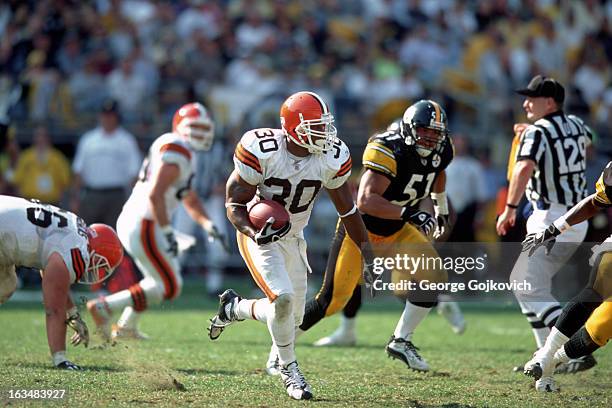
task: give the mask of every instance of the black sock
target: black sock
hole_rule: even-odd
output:
[[[578,331],[576,332],[564,346],[566,354],[570,359],[575,359],[587,355],[591,354],[599,348],[601,347],[595,343],[590,336],[584,326]]]

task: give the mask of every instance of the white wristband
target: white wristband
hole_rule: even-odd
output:
[[[166,235],[174,232],[173,228],[171,224],[168,224],[164,226],[160,226],[160,228],[163,234]]]
[[[434,210],[436,214],[447,215],[449,214],[448,203],[446,192],[442,192],[438,193],[433,192],[429,194],[431,198],[434,202]]]
[[[248,205],[241,203],[225,203],[225,208],[236,207],[245,207]]]
[[[350,210],[344,214],[342,214],[338,213],[338,214],[340,218],[344,218],[353,214],[357,212],[357,207],[355,203],[354,204],[351,210]]]
[[[571,228],[571,225],[567,222],[565,218],[561,217],[562,218],[559,218],[553,222],[553,225],[562,233],[566,231]]]

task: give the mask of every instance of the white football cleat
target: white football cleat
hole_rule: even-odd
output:
[[[439,301],[437,306],[437,310],[438,314],[442,316],[447,320],[451,327],[454,333],[460,335],[464,332],[466,327],[466,323],[463,315],[457,303],[453,301]]]
[[[541,392],[559,392],[560,388],[556,385],[554,380],[552,376],[547,376],[541,378],[535,382],[535,387],[536,391]]]
[[[552,377],[553,371],[554,373],[553,357],[548,355],[540,350],[543,350],[541,349],[534,353],[532,359],[525,363],[524,368],[524,374],[528,376],[532,377],[538,380],[543,377]]]
[[[408,367],[416,371],[425,372],[429,371],[429,365],[418,353],[418,348],[414,346],[412,342],[401,338],[395,338],[393,335],[386,347],[386,351],[390,358],[402,360]]]
[[[346,331],[341,327],[339,327],[330,335],[322,338],[316,341],[313,345],[317,347],[328,347],[332,346],[339,347],[350,347],[355,346],[357,341],[356,336],[354,331]]]
[[[122,327],[118,325],[113,325],[112,327],[111,338],[114,340],[121,340],[125,339],[132,340],[143,340],[145,341],[150,339],[150,336],[142,332],[136,328],[130,328]]]
[[[288,395],[292,398],[298,400],[307,400],[312,398],[312,391],[308,383],[299,369],[297,361],[295,361],[280,369],[280,375],[285,385]]]
[[[276,376],[280,374],[280,368],[281,370],[278,353],[275,346],[272,344],[271,348],[266,365],[266,373],[271,376]]]

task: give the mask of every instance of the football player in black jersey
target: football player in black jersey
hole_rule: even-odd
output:
[[[396,250],[390,245],[403,245],[400,250],[409,256],[416,257],[437,258],[438,254],[430,242],[430,236],[437,238],[443,235],[449,227],[449,214],[445,188],[445,169],[453,158],[454,153],[452,143],[448,135],[446,114],[439,104],[430,100],[421,100],[412,105],[404,112],[400,128],[376,135],[369,140],[363,155],[363,164],[365,171],[361,178],[358,196],[358,206],[366,225],[371,242],[379,247],[377,257],[395,257]],[[331,315],[344,308],[358,286],[363,266],[359,248],[347,235],[340,222],[336,231],[327,265],[323,286],[315,298],[307,302],[305,315],[300,330],[307,330],[324,317]],[[419,293],[406,290],[394,290],[395,295],[406,300],[405,309],[394,333],[386,348],[388,354],[405,362],[410,368],[426,372],[429,368],[427,363],[418,353],[411,340],[413,331],[437,302],[437,292]],[[435,266],[414,271],[396,269],[392,271],[392,282],[428,280],[432,282],[447,282],[447,270]],[[418,205],[426,196],[431,196],[434,203],[435,216],[419,210]],[[271,353],[267,366],[268,373],[275,374],[275,356]],[[387,244],[389,249],[382,249]]]

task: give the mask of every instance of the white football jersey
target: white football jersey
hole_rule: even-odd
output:
[[[179,135],[172,133],[166,133],[156,139],[151,146],[147,156],[144,160],[139,174],[139,178],[128,200],[123,207],[123,212],[141,218],[153,219],[152,211],[150,207],[149,196],[154,181],[154,177],[163,163],[171,163],[177,165],[180,172],[178,177],[165,193],[165,202],[168,215],[171,216],[181,200],[189,190],[193,175],[192,162],[192,153],[186,141]]]
[[[44,269],[51,254],[57,252],[63,259],[71,276],[71,282],[78,280],[86,269],[89,262],[87,227],[84,221],[74,214],[51,205],[10,196],[0,196],[0,264],[21,266],[33,268]]]
[[[350,176],[352,163],[348,147],[341,141],[336,142],[332,150],[319,154],[311,154],[305,157],[294,156],[288,151],[286,137],[282,129],[260,128],[245,133],[235,149],[234,160],[235,167],[241,178],[250,184],[257,186],[257,196],[262,199],[271,199],[283,205],[289,211],[292,228],[289,234],[294,235],[301,234],[309,219],[315,198],[322,187],[329,189],[339,188]]]

